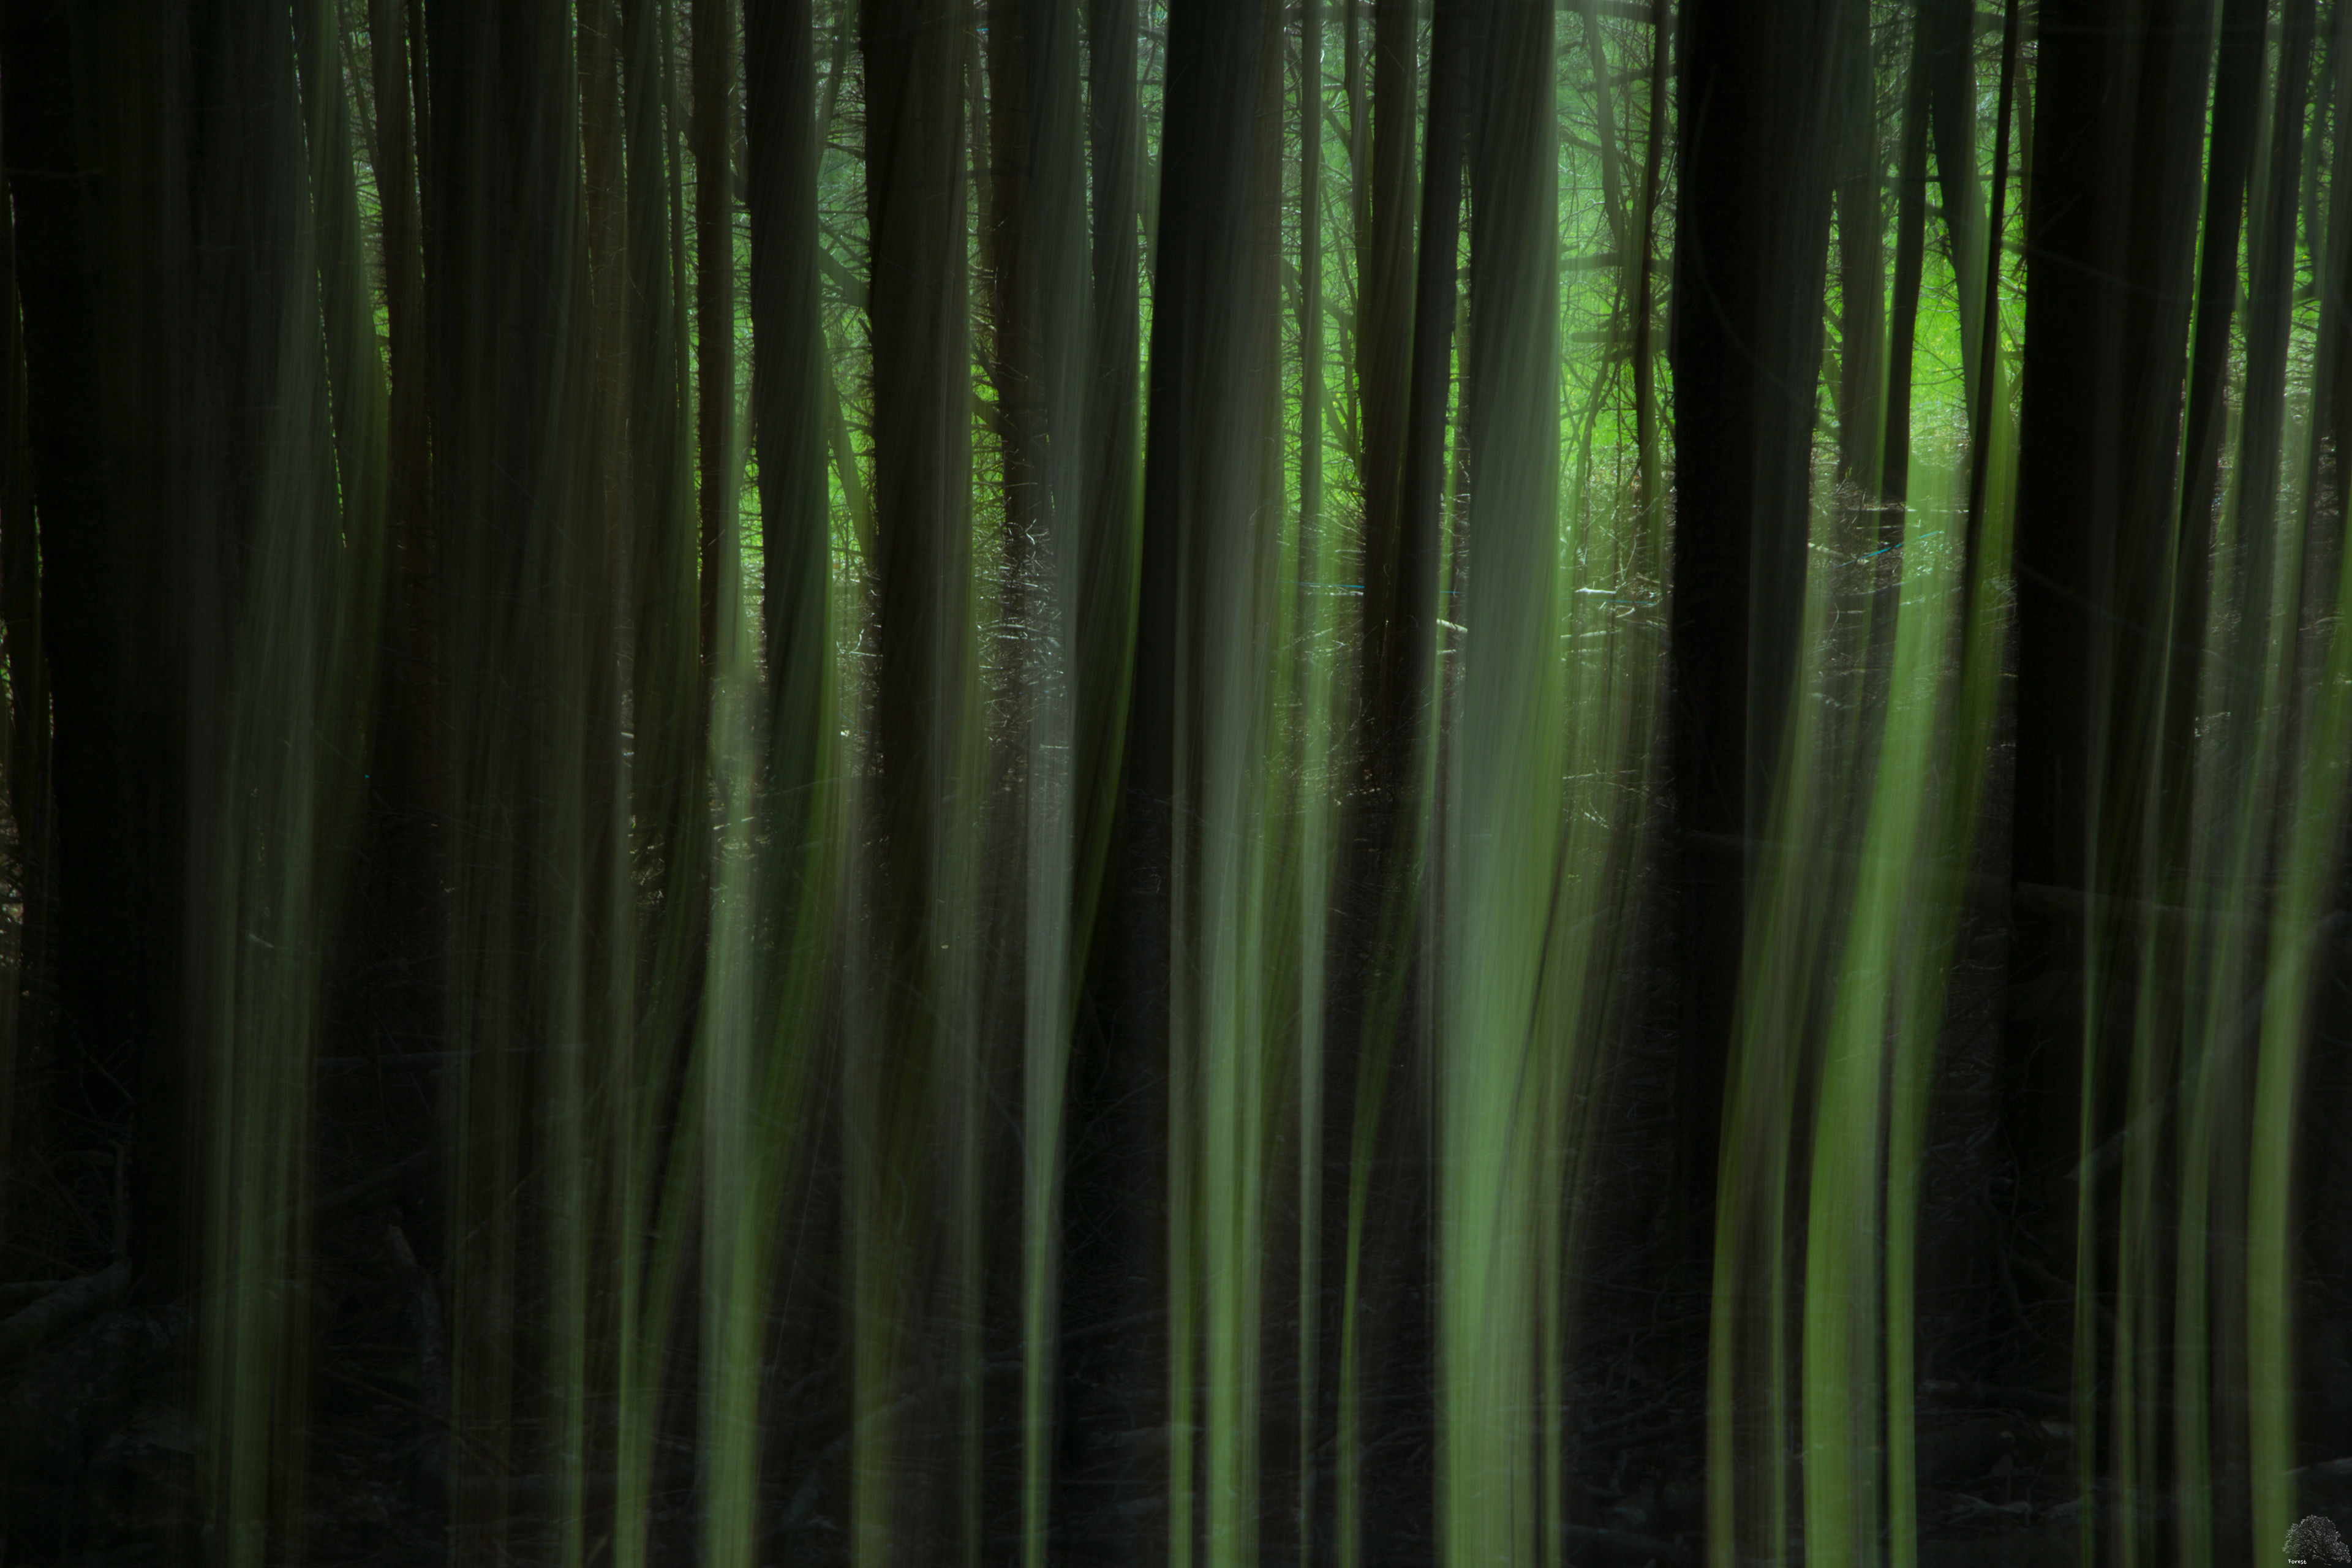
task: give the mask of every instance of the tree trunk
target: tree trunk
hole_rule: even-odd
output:
[[[1162,1178],[1150,1153],[1160,1146],[1154,1101],[1161,1083],[1151,963],[1138,946],[1164,937],[1164,881],[1138,884],[1135,876],[1156,877],[1149,838],[1166,825],[1147,815],[1137,784],[1146,776],[1165,786],[1160,761],[1139,773],[1133,741],[1148,718],[1155,739],[1165,716],[1133,705],[1144,688],[1138,629],[1146,613],[1164,637],[1171,585],[1141,575],[1139,403],[1142,194],[1136,0],[1090,0],[1087,13],[1089,157],[1092,191],[1090,346],[1085,371],[1087,397],[1072,628],[1073,974],[1083,978],[1069,1086],[1059,1282],[1056,1433],[1053,1512],[1082,1563],[1123,1563],[1132,1553],[1136,1514],[1119,1510],[1153,1494],[1158,1479],[1133,1463],[1129,1435],[1143,1429],[1160,1401],[1152,1385],[1158,1311],[1152,1265],[1160,1242],[1150,1221]]]
[[[866,64],[877,543],[877,1040],[888,1059],[854,1063],[846,1088],[856,1163],[852,1167],[854,1361],[860,1414],[852,1538],[860,1555],[907,1552],[916,1542],[943,1539],[961,1551],[975,1512],[970,1447],[979,1391],[969,1377],[927,1395],[914,1416],[882,1416],[878,1405],[922,1356],[944,1354],[960,1373],[977,1343],[964,1336],[980,1300],[971,1273],[978,1197],[970,1119],[977,1113],[970,949],[977,818],[975,708],[978,692],[971,535],[965,117],[967,19],[961,0],[864,0],[859,19]]]
[[[1767,1084],[1796,1081],[1780,1037],[1742,1035],[1737,1014],[1756,850],[1727,858],[1707,850],[1708,835],[1761,841],[1797,762],[1783,752],[1794,713],[1810,523],[1810,464],[1821,355],[1837,107],[1833,72],[1819,68],[1844,28],[1843,0],[1762,7],[1738,0],[1696,0],[1684,12],[1672,359],[1677,444],[1670,647],[1673,667],[1668,760],[1681,848],[1681,1058],[1676,1066],[1682,1141],[1677,1215],[1695,1251],[1709,1237],[1697,1217],[1713,1211],[1716,1376],[1736,1391],[1727,1405],[1710,1399],[1710,1529],[1741,1531],[1733,1549],[1763,1557],[1784,1550],[1786,1492],[1780,1279],[1789,1130],[1769,1093],[1726,1097],[1734,1050],[1769,1053],[1742,1060],[1742,1074]]]
[[[187,180],[178,127],[189,88],[177,33],[147,15],[38,2],[9,7],[5,26],[11,193],[18,228],[34,499],[39,526],[42,649],[51,676],[58,977],[70,1100],[131,1141],[131,1221],[142,1298],[170,1300],[188,1284],[193,1195],[186,1187],[188,1091],[180,1005],[183,693],[174,647],[180,628],[173,586],[191,541],[175,524],[194,478],[182,472],[200,435],[183,399],[189,280]]]
[[[1739,963],[1744,872],[1699,847],[1701,835],[1757,836],[1766,821],[1798,659],[1797,620],[1802,604],[1811,426],[1822,347],[1820,310],[1828,243],[1832,100],[1812,64],[1825,56],[1838,0],[1811,0],[1774,13],[1734,0],[1694,0],[1682,16],[1676,237],[1671,343],[1677,442],[1671,638],[1674,693],[1668,741],[1685,900],[1683,1115],[1688,1157],[1680,1188],[1685,1215],[1706,1209],[1715,1194],[1715,1131]]]
[[[695,280],[699,592],[697,622],[703,703],[696,731],[707,724],[721,588],[729,571],[721,536],[737,527],[735,300],[734,11],[731,0],[693,0],[691,14],[692,143],[695,174]]]

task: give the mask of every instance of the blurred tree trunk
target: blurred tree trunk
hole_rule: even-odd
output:
[[[1030,17],[1021,0],[985,0],[988,144],[974,151],[986,163],[982,207],[982,269],[989,283],[988,368],[994,397],[994,426],[1001,451],[1007,589],[1016,614],[1024,614],[1037,586],[1029,580],[1040,516],[1037,490],[1044,451],[1041,339],[1045,315],[1067,304],[1038,298],[1034,290],[1030,194],[1033,158],[1027,67]]]
[[[2175,468],[2195,245],[2206,31],[2176,0],[2061,0],[2043,14],[2026,212],[2028,275],[2018,481],[2016,757],[2013,871],[2017,882],[2129,894],[2140,880],[2144,802],[2187,789],[2181,775],[2152,797],[2143,763],[2157,754],[2172,550]],[[2028,1070],[2024,1037],[2012,1041],[2015,1132],[2029,1170],[2051,1168],[2075,1142],[2076,1093],[2066,1074]],[[2019,974],[2084,963],[2081,930],[2028,923],[2020,930]],[[2107,970],[2105,984],[2127,985],[2126,975]]]
[[[1835,215],[1838,243],[1839,321],[1837,413],[1841,477],[1852,481],[1867,499],[1874,500],[1881,486],[1886,329],[1885,279],[1881,193],[1885,163],[1877,108],[1869,7],[1845,6],[1833,58],[1836,70]]]
[[[2017,880],[2079,889],[2092,871],[2094,806],[2104,795],[2123,806],[2092,738],[2104,732],[2126,749],[2147,738],[2144,724],[2094,722],[2105,700],[2147,689],[2138,677],[2157,650],[2145,633],[2118,634],[2116,625],[2149,628],[2169,624],[2159,599],[2169,517],[2196,228],[2198,115],[2193,97],[2203,79],[2196,26],[2173,0],[2059,0],[2043,24],[2027,222],[2029,283],[2022,377],[2023,432],[2020,456]],[[2113,869],[2132,863],[2102,844],[2097,862]]]
[[[609,869],[618,743],[607,671],[612,622],[597,613],[605,587],[592,356],[568,352],[577,322],[592,320],[571,17],[560,0],[489,10],[452,0],[427,0],[433,116],[424,167],[435,491],[451,782],[448,1045],[461,1058],[443,1095],[449,1228],[445,1269],[453,1303],[451,1500],[458,1522],[510,1528],[509,1484],[569,1441],[552,1420],[577,1389],[549,1384],[563,1337],[576,1333],[579,1279],[560,1273],[543,1289],[544,1311],[524,1310],[541,1268],[579,1257],[580,1166],[558,1141],[577,1130],[584,1073],[614,1061],[628,1035],[600,980],[628,946],[605,924],[619,914],[593,891],[600,864]],[[638,707],[640,733],[690,710]]]
[[[1150,963],[1136,948],[1164,928],[1165,908],[1133,876],[1150,866],[1147,836],[1157,825],[1136,793],[1139,684],[1138,626],[1146,607],[1165,636],[1168,585],[1141,579],[1140,289],[1143,226],[1137,0],[1089,0],[1087,10],[1088,160],[1091,178],[1090,346],[1084,374],[1090,415],[1085,428],[1072,648],[1072,800],[1074,975],[1083,977],[1069,1082],[1061,1257],[1053,1515],[1082,1563],[1125,1563],[1134,1538],[1099,1524],[1152,1492],[1156,1479],[1129,1463],[1127,1435],[1142,1429],[1158,1400],[1152,1386],[1157,1237],[1150,1219],[1162,1175],[1145,1152],[1160,1147],[1153,1102],[1162,1073],[1150,1014]]]
[[[2131,900],[2159,893],[2156,858],[2184,823],[2162,819],[2192,798],[2189,747],[2166,747],[2167,663],[2201,658],[2166,636],[2206,562],[2176,556],[2183,385],[2194,285],[2204,95],[2211,55],[2211,8],[2170,0],[2060,0],[2042,8],[2026,185],[2026,295],[2016,497],[2013,879]],[[2184,1415],[2179,1454],[2206,1440],[2204,1378],[2177,1385],[2162,1354],[2183,1268],[2147,1205],[2169,1160],[2162,1138],[2130,1140],[2122,1189],[2077,1181],[2078,1163],[2118,1130],[2135,1100],[2171,1074],[2185,1004],[2208,967],[2087,900],[2078,913],[2019,900],[2010,966],[2013,985],[2053,984],[2069,1002],[2005,1029],[2000,1068],[2008,1140],[2020,1166],[2016,1213],[2047,1255],[2074,1259],[2072,1299],[2054,1279],[2023,1291],[2021,1310],[2073,1310],[2075,1408],[2096,1420],[2101,1440],[2077,1457],[2084,1475],[2110,1474],[2126,1500],[2172,1468],[2154,1420],[2110,1421],[2100,1390],[2125,1414],[2168,1396]],[[2218,1502],[2200,1476],[2184,1475],[2182,1535],[2200,1535]],[[2152,1546],[2152,1531],[2126,1503],[2102,1521]]]
[[[824,423],[824,346],[817,263],[817,146],[814,122],[814,40],[811,0],[749,0],[744,18],[751,263],[750,301],[754,347],[753,411],[764,565],[765,641],[769,651],[771,778],[781,846],[798,847],[804,841],[827,700],[830,537]]]
[[[735,528],[736,397],[735,349],[735,19],[732,0],[691,0],[691,133],[694,165],[695,289],[699,594],[697,620],[701,689],[696,732],[707,725],[721,584],[727,573],[720,544],[723,532]]]
[[[1683,16],[1676,234],[1671,355],[1677,437],[1671,607],[1672,708],[1664,727],[1679,841],[1681,1007],[1679,1213],[1684,1223],[1712,1214],[1687,1234],[1694,1251],[1712,1238],[1717,1297],[1713,1376],[1735,1390],[1729,1406],[1710,1409],[1710,1529],[1739,1529],[1736,1550],[1761,1556],[1781,1552],[1786,1507],[1780,1276],[1790,1129],[1767,1092],[1727,1100],[1732,1051],[1741,1049],[1744,1081],[1794,1084],[1793,1034],[1741,1036],[1738,1011],[1749,897],[1768,832],[1802,829],[1776,812],[1799,767],[1784,751],[1795,714],[1811,516],[1810,481],[1841,94],[1833,48],[1853,26],[1843,14],[1856,0],[1693,0]],[[1801,939],[1778,931],[1785,947],[1756,968],[1804,962],[1790,952]]]
[[[1349,1411],[1380,1410],[1383,1427],[1435,1422],[1433,1301],[1412,1288],[1431,1246],[1431,1006],[1428,980],[1430,826],[1440,722],[1434,680],[1459,306],[1458,260],[1474,75],[1479,70],[1477,18],[1468,5],[1440,0],[1433,19],[1419,178],[1414,178],[1411,123],[1393,124],[1390,105],[1412,102],[1415,55],[1409,6],[1383,0],[1376,14],[1371,268],[1364,313],[1365,549],[1358,787],[1350,792],[1341,852],[1329,1027],[1343,1048],[1330,1065],[1325,1137],[1344,1207],[1324,1277],[1342,1285],[1328,1333],[1337,1394]],[[1363,1542],[1435,1537],[1433,1459],[1407,1460],[1405,1484],[1369,1485],[1360,1461],[1369,1436],[1360,1413],[1338,1436],[1335,1524],[1343,1561]]]
[[[186,397],[189,194],[180,128],[191,92],[183,29],[143,9],[35,1],[8,7],[5,22],[5,108],[27,377],[31,470],[39,535],[41,646],[51,678],[58,1005],[68,1037],[64,1103],[96,1120],[82,1137],[131,1136],[131,1244],[144,1296],[175,1298],[189,1281],[188,1087],[178,984],[182,932],[183,746],[177,583],[191,540],[177,523],[199,478],[186,470],[205,434],[199,405]]]
[[[965,148],[968,13],[964,0],[863,0],[859,23],[866,66],[876,539],[877,956],[873,1008],[883,1058],[854,1062],[846,1089],[852,1133],[853,1333],[861,1430],[852,1458],[859,1471],[851,1537],[857,1552],[903,1554],[932,1542],[968,1551],[976,1516],[976,1317],[978,1081],[971,1003],[979,691],[970,492],[971,400]],[[901,1378],[941,1354],[955,1375],[928,1387],[911,1414],[883,1414]]]
[[[1436,542],[1426,518],[1412,512],[1404,492],[1416,346],[1415,256],[1415,154],[1419,140],[1419,8],[1413,0],[1374,0],[1371,176],[1365,194],[1370,248],[1358,254],[1357,358],[1360,368],[1364,559],[1361,746],[1366,750],[1373,791],[1392,795],[1406,785],[1411,727],[1419,721],[1412,707],[1425,683],[1430,609],[1419,601],[1434,596]]]
[[[1118,1558],[1148,1550],[1149,1514],[1127,1506],[1178,1483],[1171,1505],[1182,1510],[1192,1481],[1180,1479],[1181,1447],[1166,1458],[1137,1442],[1180,1414],[1170,1384],[1192,1376],[1194,1347],[1171,1341],[1171,1291],[1187,1286],[1183,1260],[1169,1257],[1175,1205],[1192,1202],[1186,1150],[1196,1132],[1170,1104],[1173,1076],[1195,1071],[1171,1037],[1171,1008],[1191,977],[1171,968],[1188,910],[1176,901],[1180,868],[1192,863],[1198,833],[1182,815],[1200,806],[1208,723],[1219,717],[1238,648],[1216,629],[1256,590],[1254,579],[1234,567],[1262,503],[1271,408],[1261,402],[1265,324],[1275,308],[1261,249],[1271,240],[1260,213],[1258,120],[1265,26],[1257,0],[1212,0],[1173,15],[1168,62],[1138,594],[1118,822],[1109,856],[1103,935],[1070,1130],[1074,1147],[1097,1143],[1107,1160],[1074,1159],[1070,1187],[1107,1177],[1107,1190],[1073,1202],[1071,1224],[1090,1221],[1107,1233],[1100,1244],[1073,1248],[1067,1290],[1103,1322],[1114,1299],[1126,1309],[1125,1331],[1092,1356],[1096,1392],[1063,1415],[1072,1464],[1066,1496],[1092,1480],[1087,1551]],[[1124,233],[1106,233],[1122,219],[1097,184],[1096,277],[1105,375],[1125,309]],[[1103,92],[1130,16],[1097,7],[1096,100],[1098,153],[1116,153],[1126,103]],[[1181,1512],[1162,1528],[1189,1533],[1192,1521]]]
[[[2201,643],[2209,607],[2210,562],[2221,486],[2221,461],[2228,420],[2226,403],[2240,289],[2240,243],[2262,100],[2266,7],[2255,0],[2226,0],[2220,13],[2204,181],[2204,193],[2181,446],[2182,474],[2173,551],[2174,578],[2169,626],[2176,653]],[[2163,722],[2168,773],[2187,783],[2202,660],[2177,656],[2171,663]],[[2163,797],[2164,816],[2154,826],[2160,853],[2171,875],[2186,875],[2189,850],[2191,792],[2185,788]]]
[[[415,10],[397,0],[369,0],[374,120],[367,148],[381,215],[388,381],[387,569],[383,577],[383,654],[375,662],[358,889],[360,941],[374,944],[384,967],[352,986],[363,996],[376,1047],[392,1054],[433,1048],[445,1041],[446,788],[440,661],[440,552],[434,531],[431,380],[416,102],[423,93],[425,51]],[[435,1262],[439,1253],[437,1215],[409,1215],[412,1231]]]
[[[42,1048],[50,985],[46,955],[52,924],[48,873],[54,855],[49,774],[50,727],[47,673],[41,645],[40,595],[24,322],[16,276],[16,221],[12,205],[0,204],[0,615],[10,700],[4,714],[7,801],[18,858],[12,877],[22,911],[5,953],[0,955],[8,994],[0,997],[0,1247],[9,1235],[13,1194],[7,1178],[26,1115],[16,1088],[28,1055]],[[0,145],[5,145],[7,116],[0,100]]]
[[[1885,431],[1880,457],[1881,495],[1885,502],[1899,503],[1908,499],[1914,352],[1924,264],[1928,110],[1926,30],[1915,17],[1904,82],[1897,163],[1896,235],[1887,349]],[[1889,513],[1886,527],[1900,538],[1901,514]]]
[[[1974,134],[1979,110],[1975,58],[1975,11],[1970,0],[1922,0],[1917,15],[1919,63],[1925,72],[1925,97],[1949,263],[1955,281],[1961,337],[1965,395],[1969,407],[1975,407],[1984,292],[1984,218]]]
[[[1724,1066],[1739,972],[1746,869],[1722,843],[1763,832],[1797,666],[1803,586],[1813,398],[1821,361],[1835,104],[1816,67],[1828,54],[1842,0],[1792,0],[1761,6],[1744,0],[1692,0],[1682,14],[1672,363],[1676,442],[1668,763],[1682,846],[1675,872],[1684,890],[1681,1212],[1695,1215],[1713,1204]]]

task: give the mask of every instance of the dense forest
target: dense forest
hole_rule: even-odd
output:
[[[474,1563],[572,1568],[2199,1567],[2352,1555],[2352,5],[2344,0],[5,0],[0,48],[0,1568]]]

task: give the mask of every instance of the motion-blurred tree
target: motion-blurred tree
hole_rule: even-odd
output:
[[[2352,439],[2352,201],[2340,199],[2352,27],[2344,0],[17,0],[0,13],[0,1562],[1067,1564],[2212,1562],[2308,1547],[2351,1472],[2352,1224],[2326,1199],[2352,1175],[2351,655],[2342,455]]]

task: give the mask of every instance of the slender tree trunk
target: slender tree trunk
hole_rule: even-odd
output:
[[[764,799],[770,845],[765,869],[765,938],[783,955],[822,952],[831,832],[833,672],[831,637],[832,560],[825,420],[830,383],[819,269],[818,184],[824,124],[814,103],[814,19],[812,0],[747,0],[744,15],[748,214],[751,243],[749,303],[753,338],[752,437],[757,453],[767,675]],[[781,1050],[814,1050],[798,1042],[814,1001],[793,993],[789,971],[772,981],[762,1035]],[[835,1334],[812,1331],[791,1345],[783,1377],[807,1377],[826,1363]],[[823,1442],[799,1444],[773,1457],[786,1466],[807,1467]],[[794,1299],[785,1311],[810,1312],[812,1303]],[[814,1238],[803,1236],[801,1256],[815,1254]]]
[[[2242,226],[2262,96],[2265,7],[2254,0],[2229,0],[2221,12],[2210,112],[2182,447],[2182,478],[2174,542],[2169,625],[2174,650],[2166,693],[2165,734],[2168,773],[2185,785],[2202,661],[2184,655],[2201,641],[2210,604],[2210,568],[2226,416],[2224,403],[2233,350],[2231,329],[2238,307]],[[2189,853],[2190,790],[2183,788],[2164,795],[2160,853],[2175,874],[2185,874]]]
[[[394,0],[371,0],[369,10],[375,121],[370,150],[381,217],[389,378],[386,521],[390,546],[383,614],[386,655],[377,661],[367,778],[370,794],[360,900],[373,914],[389,967],[368,998],[391,1031],[411,1041],[441,1039],[445,987],[446,760],[442,727],[439,617],[440,553],[434,531],[431,371],[415,100],[421,95],[425,50],[413,11]],[[429,1258],[438,1261],[438,1227],[430,1215],[418,1215],[413,1226]]]
[[[1927,107],[1949,261],[1955,280],[1961,332],[1965,395],[1974,407],[1982,298],[1984,225],[1974,136],[1978,110],[1973,7],[1969,0],[1924,0],[1919,8],[1920,61],[1925,69]]]
[[[1381,371],[1402,380],[1402,421],[1386,438],[1371,434],[1373,400],[1367,403],[1368,451],[1394,466],[1393,487],[1376,495],[1367,474],[1362,749],[1365,785],[1352,802],[1344,855],[1332,1026],[1354,1048],[1334,1067],[1327,1142],[1346,1152],[1347,1218],[1331,1273],[1343,1282],[1334,1334],[1345,1410],[1380,1409],[1385,1424],[1431,1418],[1434,1322],[1410,1282],[1424,1265],[1432,1227],[1426,1176],[1432,1152],[1423,1096],[1432,999],[1419,979],[1428,940],[1427,864],[1437,729],[1434,684],[1439,586],[1444,547],[1448,430],[1459,301],[1457,253],[1479,26],[1465,6],[1444,0],[1436,16],[1421,180],[1391,177],[1383,188],[1419,189],[1419,236],[1375,237],[1381,258],[1396,247],[1413,265],[1409,335],[1400,362]],[[1339,1434],[1338,1537],[1345,1562],[1360,1542],[1431,1531],[1429,1485],[1368,1488],[1360,1459],[1367,1437],[1360,1413]]]
[[[764,563],[764,619],[770,676],[770,789],[777,805],[780,844],[798,847],[809,828],[807,793],[814,788],[828,698],[830,540],[824,427],[824,343],[817,260],[817,145],[813,126],[814,40],[811,0],[749,0],[744,20],[751,260],[750,300],[754,346],[753,410]]]
[[[1077,581],[1072,618],[1072,805],[1074,974],[1084,977],[1070,1085],[1060,1282],[1054,1513],[1082,1563],[1120,1563],[1137,1542],[1132,1505],[1157,1492],[1158,1478],[1133,1461],[1126,1435],[1143,1429],[1159,1403],[1155,1389],[1154,1210],[1163,1177],[1145,1152],[1160,1146],[1154,1103],[1161,1080],[1150,961],[1136,950],[1164,927],[1164,880],[1138,884],[1136,872],[1159,879],[1144,839],[1165,826],[1144,814],[1131,736],[1147,718],[1156,731],[1165,716],[1139,711],[1139,617],[1148,611],[1164,637],[1169,584],[1142,577],[1139,389],[1142,193],[1136,0],[1089,0],[1087,16],[1091,228],[1091,344],[1085,369],[1091,413],[1084,435],[1082,521],[1074,542]]]
[[[1363,693],[1362,743],[1375,761],[1375,790],[1392,794],[1405,783],[1396,772],[1399,740],[1413,719],[1408,709],[1416,637],[1417,595],[1434,583],[1429,540],[1409,531],[1402,488],[1414,347],[1415,153],[1418,139],[1418,8],[1413,0],[1375,0],[1372,58],[1370,179],[1365,203],[1370,248],[1358,250],[1357,351],[1360,382],[1364,511]]]
[[[731,0],[692,0],[691,47],[692,103],[691,130],[695,175],[695,276],[699,593],[697,622],[704,709],[709,705],[719,595],[725,571],[720,542],[723,531],[733,529],[737,486],[730,470],[735,459],[734,248],[734,7]]]
[[[1924,263],[1928,110],[1927,29],[1915,16],[1913,38],[1905,79],[1898,161],[1896,239],[1887,353],[1887,381],[1881,492],[1885,502],[1899,503],[1908,499],[1913,361]],[[1886,525],[1899,540],[1902,523],[1899,512],[1889,512]]]
[[[861,1415],[852,1538],[861,1560],[878,1562],[938,1535],[961,1551],[974,1479],[965,1469],[976,1386],[934,1390],[915,1416],[882,1415],[879,1405],[922,1354],[943,1354],[962,1373],[961,1315],[979,1309],[969,1273],[975,1198],[962,1120],[975,1109],[968,984],[975,794],[977,664],[973,638],[965,132],[967,30],[961,0],[864,0],[859,22],[866,64],[877,540],[877,958],[879,1036],[890,1059],[856,1067],[847,1091],[862,1157],[852,1173],[854,1356]],[[943,1327],[950,1343],[922,1350]]]
[[[973,150],[985,163],[982,228],[982,265],[990,280],[991,331],[989,363],[1002,454],[1005,541],[1008,550],[1008,585],[1017,600],[1029,590],[1025,575],[1037,526],[1037,468],[1043,456],[1038,354],[1043,312],[1065,307],[1036,299],[1030,279],[1033,263],[1027,221],[1030,215],[1031,137],[1026,70],[1028,10],[1019,0],[987,0],[987,143]]]
[[[0,1173],[12,1173],[17,1137],[27,1121],[16,1088],[24,1061],[46,1038],[48,937],[52,927],[48,874],[54,853],[48,779],[50,727],[47,673],[41,647],[40,590],[23,315],[16,277],[16,224],[13,210],[0,211],[0,627],[4,627],[10,701],[4,714],[7,798],[20,870],[16,884],[21,915],[5,963],[6,995],[0,997]],[[13,1194],[0,1186],[0,1247],[7,1244]],[[0,146],[6,136],[5,83],[0,83]]]
[[[1868,497],[1875,497],[1880,486],[1886,324],[1881,184],[1885,165],[1876,109],[1870,16],[1867,6],[1847,6],[1833,58],[1838,74],[1835,206],[1840,296],[1838,424],[1841,474]]]

